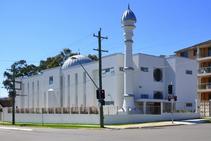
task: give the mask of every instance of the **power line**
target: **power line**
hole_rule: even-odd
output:
[[[90,36],[91,38],[92,34],[88,34],[84,36],[78,39],[77,39],[69,44],[63,47],[57,47],[60,49],[68,48],[73,45],[77,44],[81,44],[82,42],[83,41],[84,41],[90,38],[91,40]],[[15,62],[18,60],[0,60],[0,62]],[[37,61],[33,60],[27,60],[27,62],[34,63],[38,63],[42,60]],[[93,41],[90,43],[93,44]],[[26,60],[24,59],[19,59],[22,60]]]

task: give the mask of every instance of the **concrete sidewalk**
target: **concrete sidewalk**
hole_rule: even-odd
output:
[[[164,121],[158,122],[142,123],[127,124],[113,125],[105,125],[105,129],[130,129],[147,128],[151,128],[160,127],[171,126],[188,125],[199,124],[203,123],[207,123],[211,121],[211,119],[192,119],[190,120],[174,121],[174,123],[171,122],[173,121]],[[40,127],[29,127],[31,126],[25,127],[14,126],[8,125],[10,126],[6,125],[0,125],[0,129],[7,130],[15,130],[30,131],[34,131],[32,130],[37,129]],[[44,129],[43,127],[42,129]],[[61,127],[60,129],[62,129]]]
[[[210,120],[204,119],[193,119],[189,120],[175,121],[172,124],[172,121],[155,122],[147,123],[142,123],[132,124],[116,125],[107,125],[104,127],[111,129],[130,129],[145,128],[163,127],[168,126],[172,126],[187,125],[199,124],[204,123],[206,123]]]

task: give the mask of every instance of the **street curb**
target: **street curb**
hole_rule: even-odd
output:
[[[202,124],[206,123],[210,123],[210,121],[206,119],[198,119],[202,121],[198,122],[199,123],[189,120],[185,120],[180,122],[182,123],[172,124],[162,125],[158,125],[152,126],[154,125],[150,126],[141,126],[127,127],[121,127],[123,128],[119,127],[105,127],[108,129],[114,129],[118,130],[125,129],[133,129],[148,128],[155,128],[159,127],[157,128],[161,127],[176,126],[187,125]],[[189,123],[193,122],[193,124],[185,124],[181,122],[191,122]]]
[[[160,125],[156,126],[152,126],[140,127],[143,128],[158,128],[156,127],[160,128],[158,127],[164,127],[177,126],[186,125],[184,124],[176,124],[172,125],[162,125],[158,126]]]
[[[184,124],[176,124],[172,125],[164,125],[152,126],[138,127],[131,127],[119,128],[105,127],[107,129],[115,129],[113,130],[117,129],[115,130],[128,129],[139,129],[144,128],[142,129],[153,128],[166,127],[173,126],[177,126],[186,125]]]

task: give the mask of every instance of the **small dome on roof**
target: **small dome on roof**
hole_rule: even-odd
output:
[[[66,69],[73,66],[78,65],[81,63],[82,64],[88,63],[92,61],[89,57],[82,55],[76,55],[69,57],[64,63],[62,66],[62,69]]]
[[[132,21],[136,22],[136,17],[132,10],[131,10],[129,5],[128,4],[128,8],[123,14],[122,19],[122,23],[128,21]]]

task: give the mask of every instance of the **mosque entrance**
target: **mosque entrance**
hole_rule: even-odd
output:
[[[146,113],[149,114],[161,114],[161,103],[159,102],[147,102],[146,105]]]
[[[139,100],[141,101],[136,101],[135,105],[138,110],[139,113],[142,114],[149,114],[160,115],[162,113],[161,110],[161,106],[162,102],[158,101],[145,101]]]

